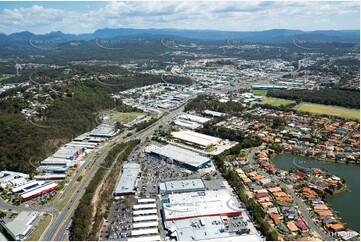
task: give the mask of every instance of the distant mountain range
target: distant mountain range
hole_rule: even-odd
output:
[[[47,34],[37,35],[27,31],[10,34],[11,35],[0,34],[0,40],[5,41],[13,40],[14,41],[29,41],[30,38],[44,40],[51,39],[55,39],[67,41],[91,40],[99,38],[102,39],[108,39],[121,38],[133,36],[147,36],[170,37],[176,37],[203,40],[242,40],[273,43],[288,43],[295,39],[300,40],[316,41],[339,42],[344,42],[359,43],[360,39],[360,30],[327,30],[307,31],[283,29],[276,29],[261,31],[229,31],[207,30],[192,30],[170,29],[140,29],[122,28],[114,29],[106,28],[97,30],[93,33],[83,34],[66,34],[60,31],[52,32]]]

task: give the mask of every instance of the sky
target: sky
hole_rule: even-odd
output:
[[[218,1],[214,2],[208,1],[151,1],[89,2],[85,1],[79,2],[31,2],[0,2],[0,32],[8,34],[16,32],[29,31],[38,34],[48,33],[54,31],[77,34],[82,33],[93,33],[96,29],[107,28],[166,28],[189,29],[207,29],[237,31],[255,31],[271,29],[329,30],[360,29],[360,5],[359,1],[260,1]]]

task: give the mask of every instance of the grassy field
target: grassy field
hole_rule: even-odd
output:
[[[7,74],[2,74],[4,75],[0,75],[0,81],[1,81],[5,80],[14,76],[15,75]]]
[[[29,241],[39,241],[40,239],[40,238],[47,227],[50,223],[51,219],[51,215],[50,214],[46,214],[44,218],[39,224],[35,230],[26,240]]]
[[[270,105],[275,106],[287,105],[295,103],[295,101],[291,100],[282,99],[278,98],[267,97],[263,97],[262,104],[266,104]]]
[[[267,96],[268,90],[252,90],[251,92],[256,95],[261,96]]]
[[[347,119],[355,119],[360,120],[360,110],[358,109],[353,109],[336,106],[317,104],[304,102],[294,107],[295,110],[317,114],[331,115]]]

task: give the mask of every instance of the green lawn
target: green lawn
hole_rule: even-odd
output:
[[[277,98],[267,97],[263,97],[263,99],[261,103],[263,104],[267,104],[272,106],[276,106],[287,105],[295,103],[295,101],[293,100],[289,100]]]
[[[0,81],[1,81],[5,80],[14,76],[15,75],[7,74],[2,74],[4,75],[0,75]]]
[[[48,214],[46,214],[43,220],[39,223],[37,227],[34,231],[26,240],[29,241],[39,241],[43,233],[47,227],[50,223],[52,215]]]
[[[331,115],[347,119],[354,119],[360,120],[360,110],[358,109],[353,109],[336,106],[317,104],[305,102],[304,102],[294,107],[295,110],[317,114]]]
[[[251,92],[256,95],[261,96],[267,96],[268,90],[252,90]]]

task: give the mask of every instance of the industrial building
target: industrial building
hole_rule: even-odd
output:
[[[67,159],[55,158],[50,157],[40,162],[42,163],[39,163],[43,166],[53,165],[58,166],[67,166],[71,163],[70,160]]]
[[[184,131],[172,132],[171,135],[176,139],[191,145],[197,145],[201,147],[202,148],[204,148],[216,145],[221,143],[222,139],[215,137],[187,130],[188,131]]]
[[[36,175],[33,177],[37,180],[63,180],[67,177],[66,176],[65,174],[46,174],[42,175]]]
[[[252,90],[285,90],[289,87],[286,86],[272,85],[271,85],[253,85],[252,88]]]
[[[29,175],[27,174],[17,172],[7,171],[1,171],[0,174],[0,186],[3,188],[7,187],[14,179],[20,178],[24,178],[28,179],[29,177]]]
[[[187,192],[204,191],[206,190],[206,188],[202,180],[203,179],[188,179],[186,180],[175,180],[160,182],[159,185],[159,192],[161,195],[175,193]]]
[[[195,192],[183,193],[169,194],[167,201],[162,201],[163,210],[162,210],[165,221],[168,221],[207,216],[237,216],[241,214],[241,211],[237,199],[230,194],[226,189],[220,189],[222,190],[212,191]]]
[[[182,148],[172,145],[166,145],[161,147],[159,146],[152,145],[145,148],[145,152],[155,157],[163,160],[172,162],[177,165],[185,168],[193,170],[197,170],[208,165],[210,165],[211,161],[208,157],[202,156],[195,152]]]
[[[45,173],[64,173],[68,171],[69,170],[69,166],[39,166],[37,169],[38,172]]]
[[[24,240],[26,237],[30,232],[33,226],[33,223],[38,216],[39,216],[39,212],[31,211],[22,211],[17,215],[15,219],[9,222],[4,224],[5,223],[2,224],[5,229],[12,238],[17,241],[22,240]]]
[[[114,125],[112,125],[102,124],[98,126],[93,130],[89,133],[89,136],[95,137],[106,138],[110,138],[118,134],[119,130],[116,130]]]
[[[54,183],[49,183],[40,187],[35,187],[35,188],[24,193],[20,195],[23,201],[27,201],[50,192],[58,188],[58,184],[53,182]]]
[[[190,114],[182,114],[177,117],[177,119],[189,121],[194,122],[199,124],[203,124],[211,120],[212,119],[196,115]]]
[[[202,126],[201,124],[195,122],[184,120],[176,119],[172,122],[176,125],[180,127],[185,129],[189,129],[191,130],[196,129]]]
[[[70,146],[65,146],[61,148],[55,153],[54,153],[52,157],[54,158],[61,159],[66,159],[73,160],[77,159],[80,155],[84,153],[87,148],[85,146],[81,147],[76,147],[72,146],[68,145]]]
[[[204,110],[203,113],[214,117],[221,117],[226,115],[227,114],[219,112],[208,110]]]
[[[119,196],[132,195],[136,193],[137,186],[137,182],[140,170],[140,165],[136,163],[132,163],[128,162],[129,163],[124,164],[122,169],[121,176],[117,185],[114,192],[114,196]]]

